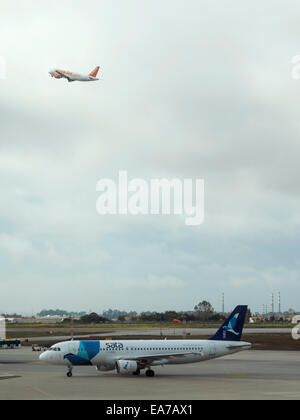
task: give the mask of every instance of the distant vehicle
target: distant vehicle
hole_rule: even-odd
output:
[[[251,348],[251,343],[240,341],[244,324],[247,306],[241,305],[236,307],[214,336],[207,340],[143,340],[109,341],[100,340],[96,341],[74,341],[62,342],[54,345],[39,356],[40,360],[57,365],[64,365],[68,367],[67,377],[71,377],[73,366],[85,366],[90,365],[96,366],[97,371],[108,371],[116,369],[119,374],[126,374],[131,373],[135,375],[139,375],[142,369],[146,369],[146,376],[150,377],[154,376],[154,372],[151,368],[151,366],[170,364],[180,364],[200,362],[238,352],[247,349]]]
[[[42,347],[36,344],[33,344],[32,347],[32,351],[38,351],[38,352],[42,350]]]
[[[0,340],[0,348],[10,348],[8,349],[20,348],[21,346],[21,341],[18,339],[3,339],[5,340]]]
[[[49,74],[53,77],[57,79],[65,78],[69,81],[67,82],[80,81],[95,81],[99,80],[97,77],[98,72],[100,68],[98,65],[91,73],[87,75],[83,75],[81,74],[63,70],[55,69],[49,71]]]

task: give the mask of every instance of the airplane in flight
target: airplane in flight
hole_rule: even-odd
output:
[[[40,355],[39,359],[44,362],[68,367],[67,376],[71,378],[73,366],[95,366],[98,371],[111,371],[115,370],[120,374],[128,374],[139,375],[144,368],[147,377],[154,377],[154,372],[150,367],[169,364],[182,364],[200,362],[220,357],[251,348],[251,343],[241,341],[241,337],[247,310],[247,305],[238,305],[215,334],[208,340],[126,340],[111,341],[106,340],[94,341],[67,341],[55,344]]]
[[[83,75],[81,74],[63,70],[55,69],[49,71],[49,74],[53,77],[57,79],[65,78],[69,81],[67,82],[80,81],[96,81],[100,79],[96,77],[100,68],[98,65],[91,73],[87,75]]]

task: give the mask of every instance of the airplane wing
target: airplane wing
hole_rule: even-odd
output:
[[[75,81],[72,79],[68,76],[62,72],[58,70],[56,70],[56,74],[57,73],[61,76],[65,78],[70,82]]]
[[[143,362],[146,363],[150,363],[154,361],[165,359],[170,359],[178,357],[183,357],[187,355],[199,355],[199,352],[186,352],[184,353],[174,353],[164,354],[148,355],[136,356],[126,357],[126,360],[130,360]]]

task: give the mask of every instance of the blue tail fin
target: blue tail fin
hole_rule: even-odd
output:
[[[247,310],[247,305],[238,305],[231,314],[225,321],[221,327],[210,340],[233,341],[240,341],[244,324],[246,314]]]

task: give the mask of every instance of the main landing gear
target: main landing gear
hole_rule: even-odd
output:
[[[146,376],[149,377],[153,377],[155,374],[155,372],[149,368],[145,371]],[[139,368],[135,371],[131,373],[136,376],[140,375],[141,371]]]
[[[145,371],[145,373],[147,377],[154,377],[155,373],[153,370],[149,369]]]

